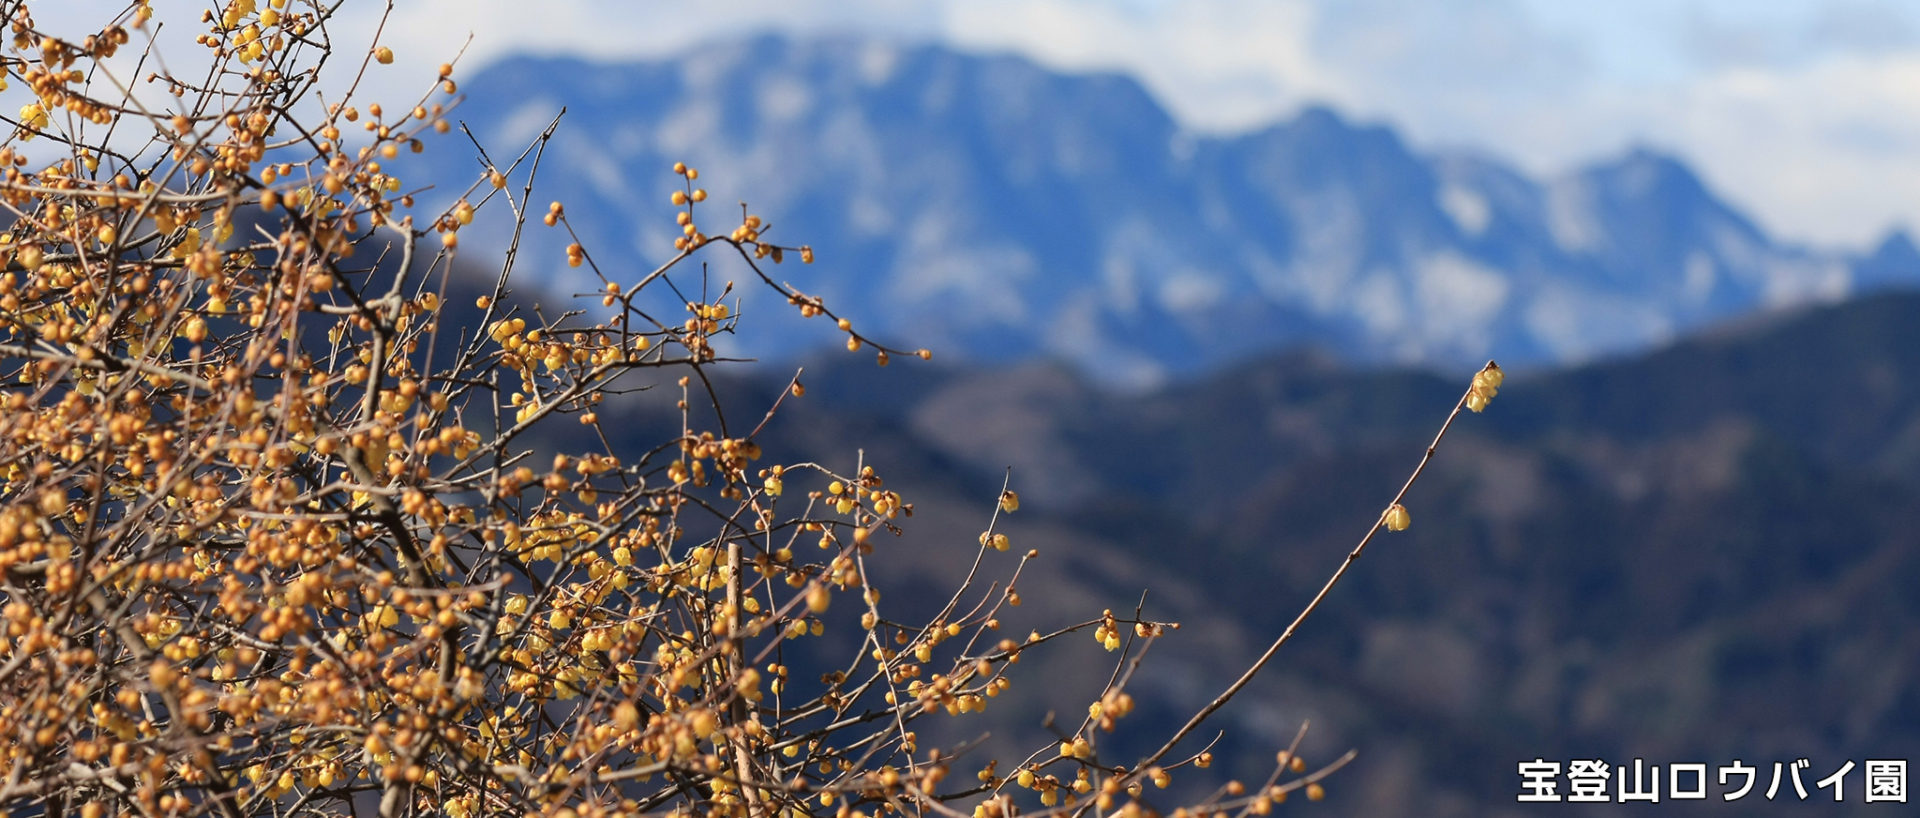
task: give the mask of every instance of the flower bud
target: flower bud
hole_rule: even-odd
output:
[[[1498,388],[1504,381],[1504,372],[1496,364],[1489,362],[1488,366],[1474,376],[1465,405],[1473,412],[1481,412],[1497,394]]]
[[[1389,531],[1404,531],[1410,526],[1410,514],[1402,504],[1395,503],[1385,512],[1384,521]]]

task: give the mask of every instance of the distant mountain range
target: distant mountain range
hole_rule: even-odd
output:
[[[1212,137],[1187,134],[1135,80],[1114,74],[1058,74],[1022,59],[855,40],[761,38],[705,46],[675,60],[613,64],[533,57],[505,58],[472,75],[458,113],[496,157],[519,152],[564,105],[568,112],[542,163],[536,203],[564,197],[573,223],[598,261],[616,271],[643,270],[671,253],[673,161],[699,166],[714,195],[702,223],[722,231],[737,223],[740,198],[778,226],[768,237],[817,248],[820,264],[775,272],[897,342],[972,361],[1061,359],[1105,382],[1148,384],[1281,347],[1308,344],[1356,361],[1456,365],[1479,361],[1570,362],[1652,346],[1720,317],[1920,281],[1920,251],[1900,232],[1857,254],[1798,246],[1771,238],[1676,159],[1643,149],[1545,181],[1484,156],[1413,151],[1390,127],[1355,123],[1324,107],[1242,136]],[[522,261],[556,292],[588,289],[592,280],[562,265],[564,234],[535,225]],[[801,351],[824,340],[790,322],[754,320],[749,349]],[[449,189],[479,168],[463,145],[445,144],[428,153],[432,177]],[[739,280],[747,272],[722,264],[714,274]]]
[[[681,61],[611,65],[533,58],[504,60],[468,79],[461,113],[495,157],[515,154],[566,104],[564,125],[543,158],[533,212],[558,197],[602,267],[631,280],[671,253],[673,160],[701,167],[709,225],[745,196],[785,242],[813,244],[820,263],[769,268],[883,337],[939,352],[933,363],[875,369],[869,358],[822,353],[835,334],[753,299],[735,352],[805,364],[806,397],[786,400],[759,439],[772,462],[871,463],[918,508],[904,538],[881,537],[872,570],[906,620],[965,573],[1008,466],[1025,503],[1004,525],[1019,547],[1042,549],[1020,578],[1029,602],[1006,618],[1011,634],[1136,604],[1185,624],[1141,669],[1138,709],[1101,756],[1125,764],[1216,693],[1299,610],[1404,478],[1473,370],[1489,356],[1517,366],[1487,414],[1464,418],[1409,498],[1414,528],[1377,541],[1274,665],[1220,716],[1219,777],[1256,777],[1306,718],[1310,761],[1357,749],[1358,760],[1329,781],[1328,815],[1519,816],[1517,762],[1537,758],[1756,765],[1810,758],[1821,777],[1848,759],[1913,758],[1920,746],[1920,354],[1920,293],[1857,294],[1920,283],[1920,250],[1902,233],[1854,253],[1773,240],[1675,159],[1643,150],[1551,180],[1535,180],[1489,157],[1411,151],[1394,132],[1314,108],[1267,130],[1225,139],[1187,135],[1129,78],[1053,73],[1021,60],[846,40],[760,39],[708,47]],[[1112,660],[1087,637],[1030,658],[1012,693],[954,740],[1044,741],[1043,717],[1083,706]],[[615,451],[649,448],[683,428],[658,389],[613,397],[604,411]],[[521,303],[592,286],[563,262],[564,232],[533,224],[517,281]],[[713,377],[731,413],[757,420],[787,381],[736,370]],[[1761,796],[1728,805],[1713,799],[1660,805],[1672,814],[1746,814]],[[443,180],[477,170],[457,144],[425,154]],[[750,274],[715,254],[711,286]],[[1847,782],[1848,815],[1863,808],[1859,772]],[[703,285],[692,267],[674,279],[689,296]]]
[[[1915,757],[1920,743],[1920,383],[1920,294],[1884,294],[1829,307],[1794,309],[1706,333],[1650,354],[1552,372],[1515,373],[1485,414],[1463,416],[1408,499],[1413,529],[1379,538],[1269,670],[1193,742],[1225,729],[1221,769],[1188,778],[1211,787],[1234,775],[1259,780],[1304,719],[1313,721],[1305,752],[1317,761],[1357,748],[1359,760],[1329,781],[1331,815],[1519,816],[1517,762],[1534,758],[1756,765],[1808,757],[1823,777],[1850,759]],[[1186,626],[1156,648],[1137,678],[1142,709],[1102,744],[1103,761],[1129,764],[1219,691],[1306,603],[1399,486],[1469,379],[1390,368],[1350,369],[1323,355],[1295,353],[1244,361],[1228,370],[1145,392],[1113,391],[1054,363],[987,369],[918,364],[886,368],[840,353],[806,365],[807,397],[786,400],[760,439],[771,462],[872,463],[918,509],[903,538],[883,537],[869,565],[899,619],[930,615],[972,563],[975,545],[1010,465],[1023,510],[1000,522],[1017,546],[1042,552],[1020,575],[1028,604],[1006,616],[1013,634],[1132,607],[1145,589],[1148,612]],[[1112,656],[1078,637],[1023,664],[1013,691],[990,715],[954,725],[956,740],[1019,735],[1031,750],[1046,712],[1071,713],[1106,682]],[[654,391],[614,400],[614,450],[640,450],[680,430],[680,415]],[[716,378],[730,411],[755,420],[787,384],[784,378]],[[1752,814],[1761,789],[1730,805],[1713,785],[1710,801],[1661,803],[1672,814]],[[1862,800],[1856,771],[1842,807],[1787,803],[1823,814],[1879,814]],[[984,571],[1007,571],[1016,556],[993,554]]]

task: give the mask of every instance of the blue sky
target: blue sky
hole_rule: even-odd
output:
[[[610,0],[399,0],[387,39],[402,59],[373,78],[405,96],[468,41],[469,66],[508,51],[574,52],[612,59],[678,54],[705,40],[761,30],[855,32],[899,40],[938,41],[967,49],[1013,51],[1065,70],[1120,70],[1139,78],[1187,127],[1211,133],[1256,128],[1310,103],[1326,102],[1356,117],[1392,124],[1422,149],[1470,148],[1506,158],[1537,174],[1554,174],[1643,144],[1680,154],[1770,230],[1790,239],[1861,246],[1894,225],[1920,225],[1920,2],[1779,0],[1478,0],[742,0],[726,3],[614,2]],[[382,3],[350,0],[340,42],[369,38]],[[55,25],[116,2],[36,4],[42,24]]]

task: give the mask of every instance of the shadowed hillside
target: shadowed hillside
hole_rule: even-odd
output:
[[[1246,758],[1248,776],[1309,717],[1308,751],[1321,759],[1354,747],[1363,754],[1330,788],[1340,813],[1485,815],[1513,802],[1522,758],[1727,762],[1809,758],[1828,773],[1845,759],[1912,757],[1920,748],[1920,597],[1911,590],[1920,565],[1920,295],[1892,295],[1733,326],[1649,355],[1567,371],[1516,371],[1486,414],[1465,417],[1409,500],[1413,529],[1378,541],[1266,676],[1225,714],[1225,758]],[[1156,650],[1145,687],[1169,699],[1137,719],[1171,718],[1209,697],[1298,611],[1390,497],[1467,380],[1408,372],[1347,370],[1312,354],[1273,358],[1143,395],[1109,393],[1056,366],[990,371],[826,361],[807,368],[808,397],[787,402],[766,437],[768,449],[848,465],[861,453],[839,448],[856,439],[920,509],[905,538],[880,544],[915,554],[905,587],[931,587],[966,564],[1007,465],[1027,502],[1009,529],[1017,546],[1042,549],[1033,586],[1063,589],[1027,604],[1035,621],[1059,621],[1132,606],[1149,585],[1148,607],[1188,625]],[[1046,710],[1103,681],[1109,658],[1089,641],[1032,672],[1050,680],[1019,711],[1036,726]],[[722,383],[731,406],[765,406],[785,383]],[[1145,742],[1170,730],[1132,725]]]

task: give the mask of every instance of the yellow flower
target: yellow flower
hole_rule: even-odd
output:
[[[1467,408],[1476,413],[1481,412],[1497,394],[1499,386],[1504,382],[1504,372],[1495,363],[1490,361],[1485,368],[1474,376],[1466,404]]]
[[[1410,514],[1402,504],[1395,503],[1384,513],[1384,522],[1389,531],[1404,531],[1410,526]]]
[[[24,106],[20,109],[19,118],[23,126],[22,140],[30,140],[37,135],[37,131],[46,127],[48,123],[48,116],[43,106],[36,102]]]

